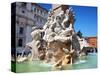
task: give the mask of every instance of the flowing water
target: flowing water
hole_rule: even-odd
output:
[[[41,61],[34,61],[30,62],[26,61],[21,63],[16,63],[16,72],[20,73],[23,72],[39,72],[48,71],[52,71],[53,69],[52,70],[52,65],[46,64]],[[80,60],[79,60],[75,63],[72,65],[70,65],[66,66],[66,70],[70,70],[79,69],[84,69],[97,68],[97,55],[95,52],[94,54],[90,54],[87,56],[83,56],[85,57],[80,58]]]

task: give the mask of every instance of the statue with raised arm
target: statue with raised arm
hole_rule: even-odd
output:
[[[41,45],[41,40],[40,42],[41,38],[41,33],[44,31],[35,27],[33,27],[33,30],[31,34],[33,40],[31,40],[33,41],[27,44],[33,49],[31,49],[32,55],[30,58],[30,60],[37,59],[38,59],[39,54],[38,51],[38,50]]]
[[[47,19],[47,21],[43,27],[43,29],[40,29],[36,27],[33,27],[33,31],[31,32],[32,40],[32,41],[27,44],[31,49],[31,51],[32,55],[30,56],[29,60],[38,59],[40,58],[40,60],[45,60],[45,62],[53,64],[54,67],[58,67],[60,68],[64,65],[68,64],[72,64],[77,57],[77,51],[81,49],[80,48],[79,42],[77,38],[77,35],[75,33],[74,26],[73,26],[75,19],[74,20],[74,15],[71,8],[70,8],[66,10],[66,12],[63,10],[60,11],[59,14],[54,15],[54,10],[50,10],[48,14],[49,15]],[[44,40],[46,44],[44,49],[46,50],[43,50],[42,44],[44,44],[43,42]],[[44,33],[44,34],[42,37],[41,34]],[[40,41],[43,40],[42,42]]]

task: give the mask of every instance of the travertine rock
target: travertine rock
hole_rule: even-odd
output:
[[[75,21],[74,16],[71,10],[72,9],[67,9],[65,14],[64,10],[63,12],[62,10],[56,17],[53,13],[55,12],[53,10],[49,12],[49,16],[46,23],[43,28],[44,29],[35,29],[31,34],[33,39],[29,46],[33,47],[32,48],[32,54],[31,59],[40,58],[42,61],[44,58],[45,62],[50,63],[54,65],[54,67],[58,67],[60,68],[64,65],[70,64],[74,63],[78,56],[78,53],[80,49],[80,45],[76,34],[75,33],[74,26],[73,28],[74,21],[74,19]],[[45,48],[41,50],[40,51],[40,47],[43,48],[42,45],[43,43],[44,45],[43,41],[47,42],[46,43]],[[45,36],[41,37],[41,33],[43,33],[44,31],[44,35]],[[43,40],[41,43],[41,39]]]

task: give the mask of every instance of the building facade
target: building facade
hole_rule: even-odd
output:
[[[85,38],[79,38],[78,36],[78,39],[80,44],[80,48],[82,51],[83,47],[89,47],[89,44]]]
[[[90,48],[91,47],[97,48],[97,37],[87,37],[85,38],[89,44]]]
[[[20,2],[16,2],[16,50],[19,51],[23,50],[25,46],[28,42],[32,41],[31,33],[32,31],[32,27],[34,26],[41,27],[39,28],[43,27],[43,26],[47,20],[48,15],[48,11],[46,9],[35,3],[30,3]]]

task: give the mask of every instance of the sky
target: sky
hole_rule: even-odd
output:
[[[78,32],[80,30],[82,33],[84,37],[93,36],[97,36],[97,8],[96,7],[82,6],[78,6],[70,5],[71,8],[72,6],[72,8],[75,13],[75,18],[76,20],[74,24],[75,31]],[[51,9],[52,5],[51,7],[51,4],[38,4],[48,10]]]
[[[83,33],[83,36],[97,36],[97,8],[96,7],[92,7],[80,6],[72,6],[72,7],[75,12],[75,18],[76,20],[74,25],[76,32],[79,30]]]

